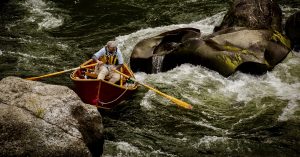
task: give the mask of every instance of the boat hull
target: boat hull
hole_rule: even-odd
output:
[[[121,102],[129,97],[134,93],[135,89],[128,89],[120,87],[117,86],[105,81],[105,82],[100,80],[90,81],[80,81],[76,80],[78,81],[74,81],[76,92],[82,100],[84,102],[98,107],[111,109]]]
[[[102,80],[95,78],[86,78],[80,77],[82,74],[81,70],[75,70],[70,76],[75,86],[75,90],[78,95],[82,100],[84,102],[88,104],[94,105],[100,108],[109,109],[114,108],[115,106],[129,97],[135,92],[137,88],[137,84],[129,84],[130,86],[126,83],[126,79],[123,77],[121,77],[121,81],[115,84],[107,81],[106,80]],[[126,66],[128,65],[123,65],[122,70],[123,73],[132,77],[134,77],[132,71]],[[94,63],[90,59],[90,61],[83,64],[81,65],[83,66]],[[94,67],[89,68],[93,70]],[[90,69],[85,69],[88,70]]]

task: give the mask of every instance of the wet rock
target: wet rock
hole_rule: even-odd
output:
[[[276,31],[266,30],[256,30],[243,27],[238,27],[234,28],[228,28],[210,35],[201,39],[199,38],[191,38],[177,45],[167,52],[165,49],[158,49],[159,45],[165,45],[162,40],[157,44],[149,43],[149,41],[154,41],[157,37],[157,36],[143,40],[134,47],[139,50],[139,46],[148,47],[144,45],[153,45],[153,48],[149,49],[149,51],[142,51],[138,56],[143,56],[147,52],[149,52],[145,58],[140,57],[139,59],[144,60],[143,62],[137,62],[137,57],[131,59],[131,67],[140,67],[138,68],[131,68],[135,71],[141,71],[149,73],[162,72],[167,71],[185,63],[190,63],[196,65],[202,65],[218,72],[224,76],[229,76],[238,70],[246,73],[257,74],[262,74],[271,69],[284,59],[290,51],[290,42],[280,33]],[[137,51],[133,51],[133,55],[135,55]],[[158,71],[154,71],[153,69],[159,69]],[[143,71],[144,69],[148,69],[148,71]]]
[[[275,30],[279,32],[282,32],[282,12],[278,4],[275,2],[271,0],[234,0],[229,10],[226,14],[220,26],[215,27],[214,32],[225,29],[231,27],[244,27],[258,29],[270,29]]]
[[[177,48],[182,43],[191,39],[199,38],[201,35],[200,30],[193,28],[181,28],[179,29],[174,30],[166,32],[165,32],[154,37],[145,39],[141,41],[135,46],[131,55],[130,61],[131,69],[134,71],[142,71],[148,73],[153,73],[158,71],[156,70],[158,65],[154,66],[152,65],[158,63],[160,58],[155,56],[162,56],[171,52]]]
[[[300,11],[299,11],[295,13],[288,18],[285,25],[285,30],[287,37],[291,40],[292,44],[292,48],[294,48],[294,50],[300,52]]]
[[[282,13],[278,4],[271,0],[235,0],[232,4],[231,8],[225,16],[221,25],[215,28],[215,32],[207,36],[201,37],[200,31],[192,28],[183,28],[166,32],[156,36],[142,40],[134,48],[130,60],[130,66],[134,72],[139,71],[150,73],[162,72],[167,71],[185,63],[190,63],[196,65],[202,65],[218,72],[224,76],[229,76],[238,70],[246,73],[255,74],[263,74],[269,70],[271,70],[287,56],[290,51],[291,46],[289,41],[286,36],[282,34],[281,21],[282,23]]]
[[[101,116],[95,107],[82,103],[78,96],[71,90],[65,86],[50,85],[38,82],[25,80],[20,78],[12,77],[7,77],[0,81],[0,140],[0,156],[99,156],[102,154],[103,140],[103,128]]]

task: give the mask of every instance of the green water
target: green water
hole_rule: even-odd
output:
[[[193,156],[299,156],[300,138],[300,54],[292,53],[281,64],[277,65],[273,71],[261,76],[252,76],[238,72],[229,78],[225,78],[217,73],[200,66],[184,64],[168,72],[148,75],[144,73],[135,74],[138,80],[149,84],[168,94],[187,102],[193,105],[193,110],[189,111],[182,109],[160,96],[142,87],[129,99],[110,112],[102,112],[105,131],[105,137],[104,156]],[[169,30],[185,27],[192,27],[200,29],[203,34],[210,34],[214,26],[220,23],[228,6],[227,2],[219,0],[158,0],[154,1],[126,0],[117,0],[111,1],[101,0],[51,0],[11,0],[0,2],[0,78],[8,76],[30,77],[76,67],[88,59],[109,40],[116,38],[128,64],[131,51],[136,43],[141,40]],[[293,13],[300,10],[300,4],[299,0],[289,1],[278,1],[284,13],[284,19]],[[73,89],[73,85],[67,74],[41,80],[47,83],[66,85]]]

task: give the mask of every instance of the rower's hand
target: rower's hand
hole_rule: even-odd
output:
[[[110,70],[112,71],[116,70],[116,67],[111,67]]]
[[[100,65],[104,63],[103,62],[98,60],[97,59],[97,63]]]

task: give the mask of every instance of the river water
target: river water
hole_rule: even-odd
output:
[[[274,70],[261,76],[254,76],[238,72],[230,77],[226,78],[215,72],[200,66],[185,64],[167,72],[154,74],[136,73],[137,80],[147,83],[170,95],[192,104],[194,108],[190,111],[178,107],[164,98],[142,87],[128,100],[122,103],[112,111],[102,113],[105,130],[105,143],[103,157],[117,156],[170,156],[174,157],[187,156],[300,156],[300,54],[292,52],[284,61],[276,66]],[[109,40],[116,39],[127,63],[134,45],[139,41],[166,31],[184,27],[199,28],[204,35],[211,33],[215,25],[220,23],[229,5],[223,0],[123,0],[0,0],[0,79],[7,76],[31,77],[75,67],[87,60]],[[284,1],[279,2],[284,14],[284,22],[287,17],[300,9],[300,0]],[[74,88],[67,73],[59,76],[40,80],[47,83],[64,85]]]

